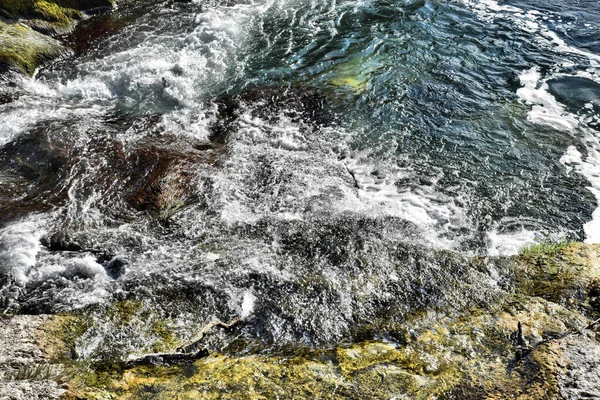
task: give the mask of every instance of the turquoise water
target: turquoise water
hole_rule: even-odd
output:
[[[250,310],[256,317],[248,332],[266,340],[318,343],[340,340],[354,324],[387,313],[394,319],[416,309],[469,302],[484,303],[505,289],[501,268],[492,263],[479,273],[461,268],[463,257],[514,254],[525,244],[549,239],[600,242],[600,144],[598,139],[600,103],[600,10],[595,2],[554,2],[400,1],[355,2],[284,0],[233,3],[149,2],[83,22],[71,37],[75,52],[38,71],[35,78],[5,77],[0,106],[0,268],[4,309],[35,313],[71,310],[126,297],[150,299],[154,307],[180,321],[203,321],[213,315],[223,319]],[[440,261],[438,250],[453,250],[457,255]]]

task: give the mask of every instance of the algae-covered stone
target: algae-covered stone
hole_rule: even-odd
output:
[[[210,355],[187,365],[138,365],[123,362],[128,352],[123,336],[142,335],[145,340],[129,337],[129,344],[136,343],[141,351],[172,351],[177,342],[177,332],[166,317],[161,317],[150,305],[138,300],[119,300],[104,310],[105,320],[119,328],[101,325],[99,309],[95,309],[89,316],[56,317],[44,330],[47,339],[37,338],[38,345],[52,349],[47,357],[57,363],[68,363],[73,372],[65,398],[244,399],[320,399],[518,399],[522,400],[600,398],[599,344],[593,320],[599,317],[590,299],[600,296],[597,286],[599,246],[573,244],[562,248],[513,258],[514,285],[508,287],[503,297],[496,297],[487,305],[467,305],[442,310],[431,307],[415,310],[401,321],[374,322],[365,330],[380,339],[341,343],[329,348],[287,348],[258,343],[245,345],[241,335],[237,345],[222,350],[212,347]],[[103,346],[96,346],[102,332],[112,334]],[[69,360],[70,351],[77,354]]]
[[[41,34],[20,23],[0,20],[0,70],[15,69],[31,75],[38,66],[62,54],[66,50],[57,40]]]
[[[44,63],[61,55],[66,50],[59,42],[49,36],[67,33],[71,30],[76,22],[84,17],[81,11],[103,7],[112,7],[114,0],[0,0],[0,72],[12,69],[32,75],[36,68]]]
[[[592,296],[598,295],[594,282],[598,277],[598,256],[600,247],[574,244],[558,249],[513,258],[514,283],[505,294],[486,306],[470,306],[449,310],[419,309],[400,322],[376,322],[361,330],[390,340],[365,340],[328,349],[306,349],[290,353],[258,348],[245,355],[214,353],[188,366],[118,367],[108,373],[87,370],[93,377],[76,386],[80,397],[109,396],[116,395],[121,398],[255,398],[408,399],[571,399],[597,395],[595,386],[598,381],[597,356],[600,346],[589,326],[595,310],[588,305]],[[231,347],[244,352],[244,345]]]

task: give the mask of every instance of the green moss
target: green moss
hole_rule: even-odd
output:
[[[10,68],[16,68],[27,74],[32,74],[38,66],[50,60],[59,56],[64,50],[60,43],[53,39],[34,31],[28,27],[16,23],[0,22],[0,64]]]
[[[82,15],[75,9],[81,9],[78,5],[83,2],[74,0],[0,0],[0,8],[11,14],[15,18],[47,18],[53,21],[58,21],[64,16],[69,14],[73,17]]]
[[[152,323],[151,331],[158,339],[151,347],[152,351],[157,352],[169,351],[173,349],[182,344],[180,339],[175,336],[174,331],[170,323],[166,321],[162,320],[157,320]]]
[[[113,319],[117,319],[119,324],[129,324],[133,319],[138,317],[143,308],[143,303],[138,300],[125,300],[114,303],[107,311],[107,317]]]
[[[35,28],[39,26],[44,26],[44,31],[63,32],[67,30],[73,25],[74,21],[83,18],[80,11],[70,7],[74,2],[67,1],[45,0],[0,0],[0,7],[4,12],[4,14],[14,19],[24,18],[26,23],[31,20],[30,25]]]
[[[56,3],[44,0],[38,0],[33,5],[32,14],[46,21],[58,23],[61,26],[66,27],[72,24],[73,20],[81,18],[81,13],[78,11],[73,9],[60,7]]]

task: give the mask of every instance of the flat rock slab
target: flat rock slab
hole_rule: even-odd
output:
[[[57,382],[47,379],[47,375],[52,371],[47,368],[43,368],[37,372],[38,376],[18,376],[22,375],[37,375],[32,372],[39,366],[49,363],[49,356],[43,350],[45,327],[54,320],[52,316],[44,315],[18,315],[14,316],[2,316],[0,320],[0,399],[12,400],[47,399],[56,399],[65,392]],[[30,371],[25,373],[19,371]]]

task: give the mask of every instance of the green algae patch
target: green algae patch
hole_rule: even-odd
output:
[[[11,69],[15,68],[27,74],[32,75],[37,67],[42,64],[61,55],[66,50],[58,41],[35,31],[28,27],[15,22],[0,21],[0,65],[5,69]]]
[[[375,57],[355,56],[347,61],[336,65],[329,71],[323,74],[321,78],[327,85],[343,89],[348,90],[357,95],[363,94],[368,87],[371,77],[379,70],[383,68],[380,58]]]
[[[3,15],[14,20],[19,20],[24,24],[41,33],[50,35],[64,33],[68,32],[77,20],[80,20],[83,16],[80,10],[70,7],[76,5],[76,2],[66,1],[44,0],[27,0],[23,1],[11,0],[0,0],[0,9]]]

